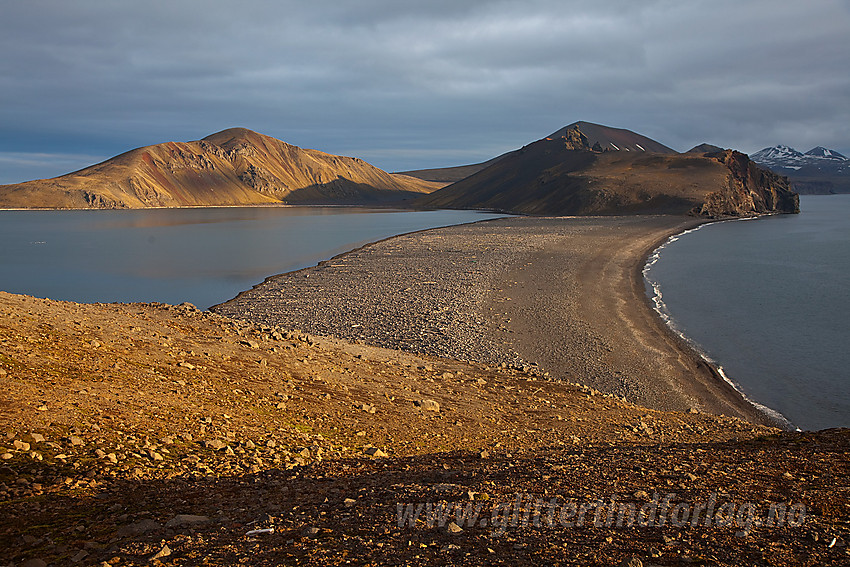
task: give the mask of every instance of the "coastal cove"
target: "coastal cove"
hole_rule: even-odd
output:
[[[351,207],[226,207],[138,210],[0,211],[0,266],[0,291],[79,302],[159,302],[175,304],[190,302],[203,309],[233,297],[271,275],[304,268],[370,242],[398,234],[504,216],[473,211],[405,211]]]
[[[850,329],[847,325],[850,303],[847,291],[850,286],[850,195],[816,196],[803,195],[800,215],[779,215],[752,220],[711,223],[671,238],[651,259],[646,271],[647,291],[670,326],[687,339],[751,399],[778,412],[799,428],[814,429],[850,426],[850,357],[846,345],[850,343]]]

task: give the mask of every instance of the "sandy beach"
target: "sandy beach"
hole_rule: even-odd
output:
[[[628,217],[539,218],[517,217],[406,234],[369,245],[307,269],[274,277],[213,310],[224,315],[421,354],[534,369],[552,379],[580,383],[652,409],[682,411],[690,409],[739,417],[758,423],[769,423],[769,419],[746,401],[661,321],[647,302],[641,270],[649,253],[671,235],[695,226],[700,220],[674,216],[632,216]]]

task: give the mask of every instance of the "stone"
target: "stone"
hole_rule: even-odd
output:
[[[425,399],[418,401],[416,405],[418,405],[423,411],[427,411],[440,412],[440,404],[434,400],[430,399]]]
[[[29,451],[30,449],[30,444],[19,440],[15,440],[13,443],[14,448],[20,451]]]
[[[202,515],[178,514],[168,521],[165,525],[167,527],[182,527],[205,524],[210,522],[210,517]]]
[[[177,367],[187,368],[185,369],[191,370],[195,369],[195,365],[192,364],[184,361],[178,363]]]
[[[456,523],[452,521],[448,524],[447,528],[447,532],[450,534],[458,534],[463,532],[464,530]]]
[[[347,507],[352,507],[357,504],[356,503],[356,499],[350,498],[346,498],[343,502],[343,504]]]
[[[159,559],[164,558],[170,556],[172,552],[166,543],[161,550],[151,557],[151,560]]]
[[[618,567],[644,567],[642,562],[639,558],[633,557],[629,559],[625,559],[620,562]]]
[[[368,447],[364,449],[364,454],[377,458],[388,457],[388,454],[382,450],[376,447]]]
[[[261,346],[256,341],[248,339],[244,339],[246,340],[241,340],[240,343],[241,344],[250,348],[255,349],[257,349]]]
[[[216,439],[214,440],[210,440],[205,442],[205,447],[209,449],[218,450],[224,449],[228,445],[220,440]]]
[[[376,413],[376,407],[371,404],[367,404],[363,403],[365,404],[361,404],[360,409],[368,413],[372,414]]]
[[[84,560],[89,554],[86,550],[82,549],[70,559],[74,563],[78,563]]]
[[[38,433],[30,433],[30,437],[33,443],[41,443],[45,441],[45,440],[44,436]]]
[[[80,437],[76,436],[71,436],[69,440],[72,446],[83,446],[84,442]]]
[[[47,567],[48,564],[43,560],[39,558],[33,558],[21,563],[21,567]]]

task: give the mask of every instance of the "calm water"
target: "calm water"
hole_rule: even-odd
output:
[[[0,290],[54,299],[82,302],[119,302],[156,301],[175,304],[190,301],[203,309],[227,300],[270,276],[312,265],[368,242],[406,232],[504,216],[467,211],[439,211],[417,212],[324,207],[297,207],[289,208],[221,208],[112,211],[0,211]]]
[[[796,426],[807,430],[850,425],[850,195],[801,197],[801,213],[746,221],[734,221],[706,225],[667,244],[646,272],[651,285],[653,281],[661,291],[662,311],[670,318],[673,326],[699,346],[750,398],[781,413]]]

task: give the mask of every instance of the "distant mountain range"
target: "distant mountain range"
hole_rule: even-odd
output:
[[[836,151],[819,146],[803,153],[785,145],[779,145],[763,149],[750,156],[753,161],[779,174],[788,176],[795,190],[801,193],[817,193],[846,192],[850,191],[850,159]]]
[[[338,156],[290,145],[280,140],[242,128],[232,128],[193,142],[169,142],[135,149],[93,166],[56,178],[0,186],[0,208],[135,208],[158,207],[286,204],[377,204],[394,203],[420,196],[443,186],[415,178],[387,173],[357,158]]]

